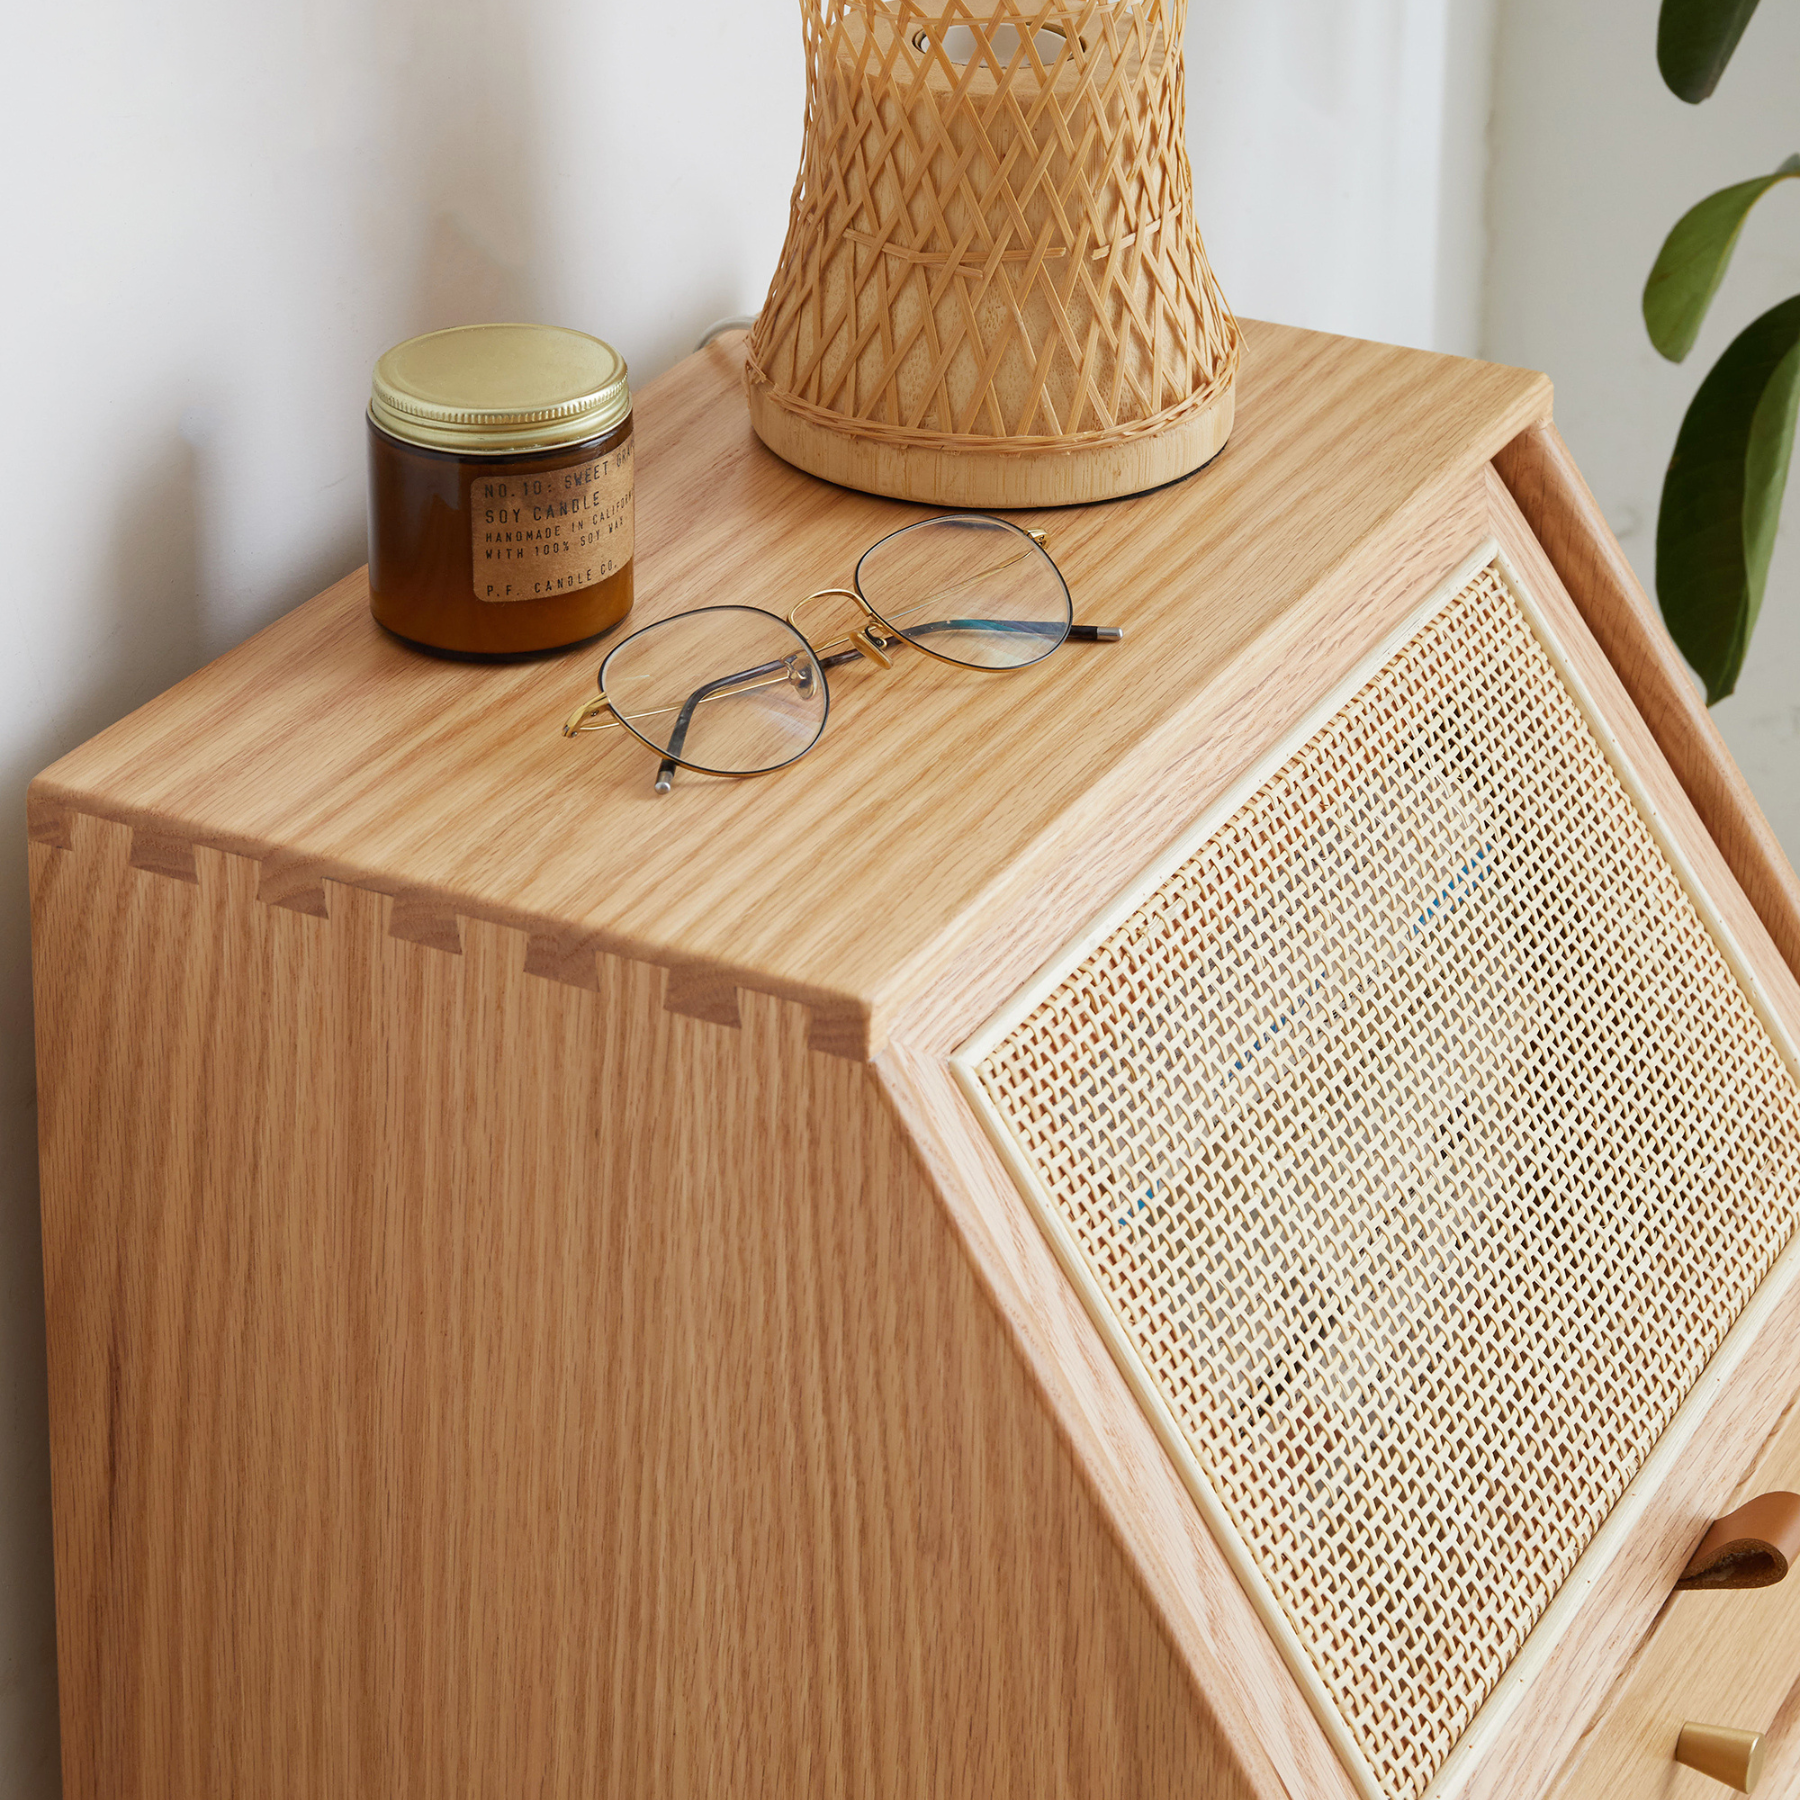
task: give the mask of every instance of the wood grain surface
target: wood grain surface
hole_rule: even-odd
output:
[[[951,1083],[943,1059],[1492,533],[1556,619],[1578,670],[1744,955],[1766,1009],[1800,1036],[1790,872],[1557,455],[1542,377],[1252,323],[1231,447],[1200,476],[1140,499],[1039,515],[1085,620],[1125,626],[1122,645],[1064,648],[1035,671],[997,678],[921,662],[841,670],[822,748],[782,776],[737,783],[685,776],[661,799],[641,745],[557,735],[599,654],[493,668],[431,661],[381,634],[354,575],[55,765],[30,793],[65,1779],[69,1800],[808,1795],[1188,1796],[1349,1800],[1351,1784],[1027,1209]],[[1688,1421],[1694,1450],[1645,1504],[1641,1529],[1590,1569],[1582,1612],[1458,1792],[1597,1800],[1658,1734],[1667,1593],[1697,1535],[1749,1479],[1800,1378],[1800,1318],[1790,1295]],[[775,607],[846,578],[861,547],[923,511],[829,487],[782,464],[753,439],[738,391],[741,340],[693,358],[639,396],[639,623],[723,598]]]
[[[1608,1800],[1624,1794],[1650,1800],[1709,1800],[1725,1791],[1711,1779],[1673,1763],[1673,1750],[1682,1725],[1689,1721],[1757,1730],[1769,1740],[1769,1755],[1757,1793],[1760,1800],[1790,1800],[1800,1792],[1800,1582],[1791,1578],[1767,1589],[1670,1594],[1642,1649],[1632,1658],[1593,1728],[1583,1735],[1553,1791],[1553,1800]],[[1800,1402],[1794,1403],[1732,1492],[1724,1511],[1771,1490],[1800,1488]]]
[[[997,676],[918,661],[837,671],[829,731],[817,751],[778,776],[738,782],[686,775],[658,798],[649,753],[617,732],[564,741],[559,722],[593,685],[598,650],[500,668],[433,661],[386,638],[369,618],[363,576],[352,576],[62,760],[32,786],[33,836],[61,842],[72,811],[118,819],[135,830],[142,865],[184,867],[196,843],[256,859],[268,902],[320,915],[327,879],[395,896],[396,916],[444,942],[458,917],[510,924],[533,940],[533,967],[586,983],[600,952],[672,969],[671,1005],[699,993],[703,1017],[725,1017],[735,988],[774,993],[812,1009],[815,1046],[861,1057],[1005,908],[1056,924],[1038,902],[1119,808],[1158,807],[1168,835],[1167,755],[1216,713],[1228,688],[1255,719],[1243,677],[1271,652],[1331,625],[1336,608],[1442,510],[1435,496],[1469,487],[1493,453],[1550,409],[1542,376],[1273,326],[1248,325],[1237,432],[1211,467],[1162,492],[1099,506],[1019,517],[1047,528],[1083,619],[1125,627],[1122,644],[1066,647],[1032,670]],[[638,606],[628,626],[722,599],[785,609],[811,589],[847,581],[862,547],[927,510],[846,492],[793,470],[757,443],[744,414],[739,337],[687,360],[638,397]]]
[[[1008,1323],[1021,1356],[1067,1436],[1074,1456],[1181,1656],[1215,1706],[1233,1742],[1255,1747],[1272,1765],[1282,1791],[1298,1800],[1353,1800],[1356,1791],[1090,1318],[943,1061],[893,1041],[875,1064],[883,1089],[928,1172],[969,1264]]]
[[[191,881],[133,867],[129,829],[81,817],[68,850],[33,850],[63,1736],[67,1800],[415,1800],[978,1795],[1277,1799],[1286,1792],[1259,1746],[1198,1690],[960,1248],[867,1068],[807,1051],[801,1010],[753,996],[736,1031],[667,1013],[657,969],[602,958],[592,990],[528,977],[521,933],[471,923],[459,955],[396,938],[385,897],[332,884],[325,918],[259,902],[256,863],[202,848]]]

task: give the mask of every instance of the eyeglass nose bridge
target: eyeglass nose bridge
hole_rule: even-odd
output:
[[[881,623],[878,616],[859,592],[853,589],[827,588],[807,596],[790,609],[786,621],[811,644],[817,656],[841,643],[850,645],[884,669],[891,669],[892,661],[885,653],[888,641],[877,636],[871,627]],[[804,608],[817,601],[840,596],[855,602],[866,616],[864,623],[844,635],[821,644],[815,643],[800,623],[799,616]]]

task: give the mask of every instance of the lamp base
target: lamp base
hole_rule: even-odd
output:
[[[1198,404],[1186,405],[1145,424],[1071,438],[957,439],[935,434],[887,430],[824,412],[780,393],[752,367],[745,374],[752,425],[762,442],[789,463],[839,485],[890,498],[956,507],[1005,510],[1083,504],[1126,496],[1162,486],[1201,468],[1223,449],[1234,423],[1235,378]]]

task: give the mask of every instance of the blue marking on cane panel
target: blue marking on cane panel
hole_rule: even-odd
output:
[[[1460,869],[1413,923],[1412,932],[1415,937],[1425,935],[1472,895],[1474,891],[1493,871],[1492,844],[1484,844]]]

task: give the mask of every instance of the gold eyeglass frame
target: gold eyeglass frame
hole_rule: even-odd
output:
[[[1029,662],[998,666],[973,663],[935,651],[885,618],[857,588],[827,587],[801,598],[784,615],[765,614],[784,621],[807,649],[818,672],[825,708],[818,731],[803,749],[785,761],[760,770],[723,770],[691,762],[655,743],[619,714],[603,688],[572,710],[560,729],[564,737],[621,727],[661,758],[656,791],[669,792],[668,773],[674,769],[737,780],[777,773],[805,757],[821,740],[829,718],[830,694],[824,658],[835,653],[851,652],[887,671],[893,667],[888,651],[900,640],[934,659],[957,668],[997,674],[1014,673],[1044,660],[1079,631],[1083,641],[1118,641],[1124,634],[1119,627],[1076,627],[1070,595],[1070,622],[1063,638]],[[855,629],[815,645],[798,618],[806,608],[826,598],[846,598],[861,608],[865,618]],[[1068,596],[1067,580],[1049,553],[1047,533],[981,514],[947,514],[943,519],[979,519],[1017,530],[1045,554]],[[879,545],[904,532],[938,520],[920,520],[878,540],[859,556],[857,567]],[[973,573],[956,587],[992,575],[1012,564],[1000,563]],[[955,592],[953,585],[906,609],[914,612]],[[767,611],[751,607],[690,608],[691,613],[713,610]],[[770,676],[767,686],[792,678],[786,673]],[[657,620],[639,629],[648,630],[669,621]],[[600,668],[626,641],[612,647]],[[676,708],[655,708],[643,717]],[[599,719],[601,712],[612,712],[612,718]],[[785,660],[791,665],[795,651]]]

